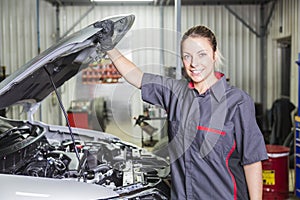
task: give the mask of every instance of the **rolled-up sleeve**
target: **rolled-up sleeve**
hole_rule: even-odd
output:
[[[173,79],[161,76],[148,73],[144,73],[142,80],[142,85],[141,89],[142,99],[147,102],[154,105],[159,106],[166,110],[166,111],[169,110],[170,105],[172,101],[174,102],[178,98],[173,98],[175,97],[177,92],[176,89],[176,85],[178,85],[177,81]]]

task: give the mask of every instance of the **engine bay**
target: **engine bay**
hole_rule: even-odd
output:
[[[67,128],[62,126],[51,126],[43,124],[39,122],[17,121],[11,120],[4,118],[0,118],[0,173],[59,179],[66,179],[94,184],[110,188],[122,195],[134,194],[143,190],[151,190],[152,199],[167,199],[169,190],[167,180],[169,172],[169,165],[167,161],[143,149],[124,142],[115,137],[105,133],[77,128],[73,129],[75,138],[75,146],[71,139]],[[144,197],[147,199],[147,191]],[[76,153],[75,147],[78,153]]]

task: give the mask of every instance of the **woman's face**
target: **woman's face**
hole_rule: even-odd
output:
[[[214,52],[211,45],[210,41],[206,38],[202,37],[188,37],[182,44],[182,58],[185,70],[186,70],[187,75],[191,78],[194,83],[201,83],[207,80],[213,76],[214,76],[214,67],[215,59]]]

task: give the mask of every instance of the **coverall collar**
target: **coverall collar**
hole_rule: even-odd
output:
[[[227,84],[226,82],[226,78],[224,74],[220,72],[215,72],[215,76],[219,79],[218,80],[215,84],[211,86],[207,92],[204,93],[207,94],[210,92],[212,93],[215,99],[219,102],[220,102],[225,93]],[[191,89],[195,89],[194,84],[192,81],[190,81],[188,87]]]

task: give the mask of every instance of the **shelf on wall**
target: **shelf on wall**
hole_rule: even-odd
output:
[[[120,78],[122,78],[121,74],[119,73],[113,64],[109,59],[103,59],[99,62],[91,63],[88,68],[84,69],[82,72],[82,80],[83,84],[94,84],[113,83],[118,83]]]

